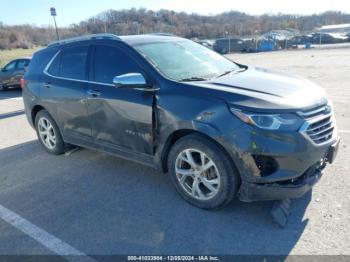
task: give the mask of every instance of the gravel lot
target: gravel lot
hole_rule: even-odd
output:
[[[217,211],[206,211],[195,208],[186,203],[177,195],[167,176],[143,166],[90,150],[80,150],[70,156],[53,156],[46,154],[37,141],[35,133],[26,121],[20,91],[9,91],[0,93],[0,204],[70,246],[86,254],[281,254],[325,254],[329,255],[344,254],[350,255],[350,55],[350,49],[286,51],[254,54],[231,54],[230,58],[241,63],[271,68],[303,76],[312,80],[325,87],[335,106],[337,120],[342,143],[336,162],[328,167],[324,176],[311,193],[292,202],[292,212],[287,228],[281,229],[272,222],[269,213],[272,203],[242,203],[236,200],[224,209]],[[48,248],[0,218],[0,254],[53,254]]]

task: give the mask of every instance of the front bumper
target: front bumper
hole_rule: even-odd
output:
[[[240,131],[238,140],[236,136],[228,135],[221,141],[223,145],[230,154],[240,175],[241,181],[241,185],[239,191],[239,198],[245,202],[268,200],[281,200],[289,198],[297,198],[302,196],[312,188],[318,181],[322,175],[322,171],[326,165],[332,162],[336,154],[334,150],[339,143],[336,131],[331,139],[325,143],[317,145],[300,132],[272,132],[254,129],[253,127],[246,125],[241,125],[235,129]],[[268,168],[264,168],[266,158],[274,161],[268,164]]]
[[[246,181],[242,181],[239,197],[241,201],[249,202],[254,201],[276,200],[280,200],[292,198],[299,198],[312,189],[312,188],[320,179],[327,164],[333,162],[336,156],[339,147],[340,139],[338,138],[337,140],[329,145],[321,147],[324,150],[318,151],[318,153],[326,151],[321,155],[315,154],[321,159],[311,166],[304,172],[300,176],[291,178],[286,180],[277,180],[272,182],[254,183]]]
[[[295,180],[293,179],[287,181],[264,184],[258,184],[246,182],[243,181],[241,186],[240,193],[239,197],[241,201],[248,202],[255,201],[278,200],[293,198],[299,198],[312,189],[313,186],[318,182],[322,175],[322,171],[326,164],[320,167],[318,163],[316,165],[307,170],[304,174]]]

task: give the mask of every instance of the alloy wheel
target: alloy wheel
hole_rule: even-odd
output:
[[[41,140],[46,147],[51,150],[55,148],[56,144],[56,135],[54,131],[54,129],[51,122],[46,118],[45,117],[41,117],[38,122],[38,130],[40,137]]]
[[[203,152],[199,150],[195,149],[184,149],[177,157],[175,163],[175,171],[178,181],[181,186],[188,194],[197,199],[202,200],[208,200],[212,198],[219,192],[220,186],[220,174],[213,160],[207,155]]]

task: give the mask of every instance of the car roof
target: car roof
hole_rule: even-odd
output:
[[[182,41],[186,39],[175,36],[163,34],[145,34],[143,35],[135,35],[119,36],[120,39],[130,45],[133,46],[151,43],[167,42]]]
[[[58,41],[53,42],[48,45],[48,47],[62,46],[68,44],[73,43],[77,43],[85,41],[94,40],[111,40],[124,42],[132,46],[149,43],[164,42],[178,41],[182,41],[186,40],[186,39],[163,33],[158,33],[154,34],[133,35],[119,36],[111,34],[100,34],[86,35],[84,36],[65,39]]]
[[[17,57],[19,58],[12,59],[10,62],[16,61],[19,60],[31,60],[31,57]]]

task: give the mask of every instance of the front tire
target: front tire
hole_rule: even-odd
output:
[[[169,154],[168,161],[168,167],[172,182],[179,193],[186,201],[195,206],[205,209],[212,209],[219,208],[229,203],[234,198],[237,193],[239,181],[239,176],[235,168],[229,158],[226,152],[214,142],[198,134],[192,134],[179,139],[173,146]]]
[[[61,154],[65,152],[65,148],[66,146],[63,140],[59,129],[57,125],[54,120],[46,110],[42,110],[37,113],[35,120],[35,127],[39,141],[47,152],[51,154],[57,155]]]

